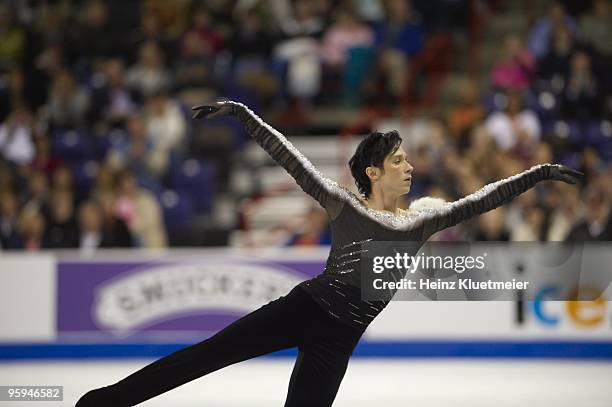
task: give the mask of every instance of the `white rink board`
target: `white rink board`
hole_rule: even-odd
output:
[[[54,256],[42,254],[0,254],[0,342],[17,341],[42,341],[47,342],[55,340],[56,336],[56,264]]]

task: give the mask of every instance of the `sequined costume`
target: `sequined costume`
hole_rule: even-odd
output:
[[[387,306],[388,301],[361,301],[360,259],[365,250],[361,244],[370,241],[412,241],[424,243],[434,233],[500,206],[534,186],[539,181],[550,179],[552,164],[539,165],[514,176],[489,184],[473,194],[451,203],[429,198],[416,201],[399,216],[385,211],[378,211],[367,207],[349,190],[322,175],[305,156],[300,153],[287,138],[266,123],[243,104],[228,101],[232,106],[232,113],[240,119],[253,139],[280,165],[294,178],[301,188],[325,208],[331,220],[332,241],[330,252],[324,271],[316,277],[300,284],[323,309],[339,321],[362,330]],[[408,255],[415,255],[421,245],[410,245],[414,252]]]

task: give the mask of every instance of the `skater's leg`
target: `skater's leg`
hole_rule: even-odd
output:
[[[309,319],[308,333],[302,340],[299,347],[299,353],[291,377],[285,407],[328,407],[332,405],[347,368],[351,355],[363,332],[344,325],[320,309],[313,311],[315,316]]]
[[[332,405],[347,368],[351,353],[335,353],[322,346],[322,349],[300,349],[291,377],[285,407],[328,407]]]
[[[304,294],[297,295],[295,291],[302,289],[296,288],[289,294],[267,304],[233,323],[209,339],[175,352],[154,362],[115,384],[88,393],[79,400],[76,407],[105,406],[113,406],[118,407],[135,405],[204,375],[235,363],[279,350],[297,346],[297,325],[302,317],[299,311]]]

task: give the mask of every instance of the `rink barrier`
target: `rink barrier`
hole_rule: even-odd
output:
[[[612,360],[612,341],[588,341],[584,342],[568,341],[509,342],[505,341],[485,342],[463,341],[459,342],[447,341],[403,341],[401,342],[360,342],[353,354],[354,357],[365,358],[498,358],[559,359]],[[8,344],[0,345],[0,361],[36,359],[103,359],[158,358],[190,345],[190,343],[152,344],[123,343],[119,344]],[[293,357],[297,355],[296,347],[274,353],[264,357]]]

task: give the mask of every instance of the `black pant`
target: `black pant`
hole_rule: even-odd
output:
[[[119,407],[135,405],[202,376],[232,364],[276,351],[298,346],[299,352],[290,380],[285,407],[322,407],[331,406],[344,375],[352,352],[363,332],[343,324],[322,310],[299,285],[285,296],[271,302],[236,321],[210,338],[171,354],[154,362],[113,385],[90,391],[78,401],[76,407],[114,406]],[[240,389],[240,383],[235,383],[236,387]]]

